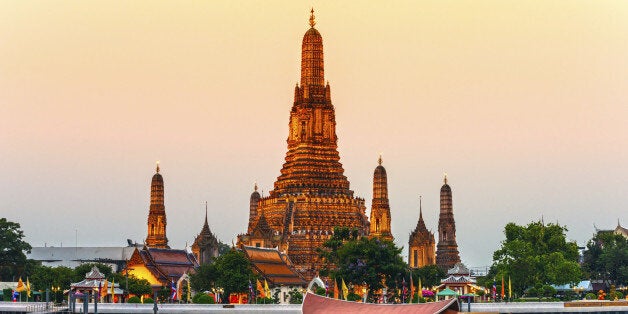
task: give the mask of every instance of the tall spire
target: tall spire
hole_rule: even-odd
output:
[[[390,240],[394,240],[391,233],[391,217],[387,189],[387,174],[385,169],[382,165],[382,159],[380,154],[378,161],[379,165],[375,168],[373,180],[373,196],[370,220],[370,235]]]
[[[206,200],[205,205],[205,225],[209,226],[208,225],[208,203]]]
[[[444,173],[444,184],[448,184],[448,182],[447,173]]]
[[[164,184],[162,175],[160,173],[159,162],[157,162],[156,168],[156,172],[153,176],[151,181],[149,213],[147,223],[147,237],[145,241],[149,247],[168,248],[168,240],[166,236],[166,228],[167,222],[164,201]]]
[[[313,11],[312,9],[310,19],[310,24],[311,28],[305,33],[302,42],[301,87],[304,88],[304,98],[310,98],[310,94],[320,95],[324,98],[325,93],[324,86],[325,88],[323,55],[323,43],[321,34],[314,27],[315,24]]]
[[[380,165],[382,165],[383,160],[382,159],[382,153],[379,154],[378,163]]]
[[[311,14],[309,20],[309,25],[313,28],[315,25],[316,24],[315,19],[313,7],[311,10]]]
[[[423,220],[422,215],[422,196],[419,196],[420,200],[420,218],[418,219]]]

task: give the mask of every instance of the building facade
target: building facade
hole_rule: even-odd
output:
[[[147,221],[147,236],[145,243],[147,246],[157,248],[169,248],[166,233],[166,228],[167,222],[164,201],[164,183],[162,175],[159,173],[160,171],[159,163],[157,163],[156,172],[153,176],[151,181],[150,204],[149,213]]]
[[[439,239],[437,246],[436,257],[436,264],[443,269],[448,270],[461,261],[459,255],[456,239],[456,229],[453,211],[452,198],[452,191],[448,183],[446,174],[444,178],[444,183],[440,191],[440,210],[438,227]]]
[[[434,233],[429,231],[428,230],[423,219],[422,212],[422,201],[420,197],[420,211],[419,220],[415,229],[409,236],[408,249],[409,247],[408,265],[412,268],[418,268],[435,264],[435,240]]]
[[[294,101],[290,112],[287,154],[281,172],[268,196],[261,197],[255,202],[257,195],[251,195],[249,226],[246,234],[238,235],[238,242],[244,245],[266,247],[277,247],[282,251],[286,251],[296,268],[308,279],[313,278],[322,264],[316,251],[332,234],[334,227],[341,226],[358,229],[361,236],[368,236],[369,226],[364,199],[356,197],[351,189],[340,160],[337,144],[335,110],[331,100],[330,84],[325,82],[322,36],[315,27],[313,10],[310,19],[310,27],[306,32],[302,39],[301,81],[294,88]]]

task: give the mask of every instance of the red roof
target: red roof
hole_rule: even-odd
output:
[[[262,248],[247,246],[242,246],[243,251],[251,262],[255,272],[261,275],[273,285],[298,286],[303,286],[307,284],[301,275],[293,268],[287,255],[283,254],[276,249]]]
[[[458,313],[458,304],[456,299],[452,299],[444,301],[415,304],[383,304],[363,303],[353,302],[323,297],[308,292],[302,306],[302,310],[304,314],[319,313],[354,313],[367,314],[371,313],[375,314],[400,313],[428,313],[432,314],[439,313]]]

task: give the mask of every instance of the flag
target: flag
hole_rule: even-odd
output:
[[[324,283],[325,285],[325,296],[328,297],[329,297],[329,286],[327,281],[326,279]]]
[[[112,295],[111,299],[112,303],[115,303],[115,279],[112,279],[111,292],[111,297]]]
[[[333,294],[334,299],[338,299],[339,297],[339,293],[337,281],[334,278],[334,296]]]
[[[501,298],[504,299],[505,295],[505,291],[504,293],[505,289],[504,278],[502,275],[501,293]]]
[[[412,273],[410,276],[410,294],[409,303],[413,303],[412,302],[414,295],[414,291],[415,291],[413,282]]]
[[[263,287],[261,283],[258,278],[256,283],[256,287],[258,292],[259,292],[259,296],[262,298],[264,298],[266,297],[264,288]]]
[[[190,302],[191,300],[191,292],[190,281],[188,277],[187,284],[187,302]],[[250,280],[249,283],[250,285]]]
[[[348,293],[348,289],[345,283],[344,279],[342,279],[342,295],[344,300],[347,300]]]
[[[511,279],[509,275],[509,282],[508,291],[509,299],[513,298],[512,297],[512,295],[511,290],[512,290],[511,283]]]
[[[24,284],[21,278],[21,276],[18,281],[18,283],[16,289],[17,292],[21,292],[25,290]]]
[[[252,285],[252,283],[249,278],[249,284],[248,286],[249,290],[250,298],[248,303],[250,304],[254,301],[255,297],[255,294],[254,289]]]
[[[15,302],[17,302],[17,300],[19,296],[20,295],[18,291],[13,291],[12,297],[13,297],[12,301]]]
[[[418,295],[419,297],[423,297],[422,286],[421,278],[419,278],[419,290]]]
[[[265,278],[264,287],[265,293],[269,299],[270,297],[271,299],[271,292],[270,290],[267,282]]]
[[[496,282],[494,277],[494,280],[492,288],[492,296],[494,300],[496,296]]]
[[[102,287],[101,294],[103,297],[108,295],[108,280],[105,279],[103,289]]]
[[[32,297],[31,296],[31,289],[29,281],[29,278],[27,277],[26,285],[27,297],[28,298]]]
[[[170,298],[174,301],[175,300],[177,300],[177,290],[175,284],[173,280],[171,280],[171,294]]]

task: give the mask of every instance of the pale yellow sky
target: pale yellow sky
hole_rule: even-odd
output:
[[[418,195],[422,195],[427,228],[437,229],[438,194],[444,172],[448,172],[453,192],[457,234],[463,261],[474,266],[488,265],[507,222],[527,223],[544,215],[546,221],[558,221],[570,228],[569,237],[582,244],[593,234],[593,224],[605,228],[615,227],[618,218],[628,226],[625,208],[628,202],[628,92],[628,2],[621,1],[340,1],[172,1],[0,1],[0,215],[21,223],[31,245],[74,245],[74,229],[78,229],[80,245],[122,245],[126,238],[143,241],[154,161],[160,160],[165,181],[169,239],[176,248],[191,242],[202,226],[204,200],[210,202],[211,228],[225,243],[247,228],[248,198],[255,180],[266,193],[277,177],[285,155],[288,118],[295,84],[299,79],[301,38],[308,27],[309,8],[315,6],[317,26],[324,38],[326,79],[330,82],[337,117],[340,155],[353,189],[370,204],[372,175],[380,151],[389,176],[393,231],[398,245],[407,247],[407,237],[418,219]]]

